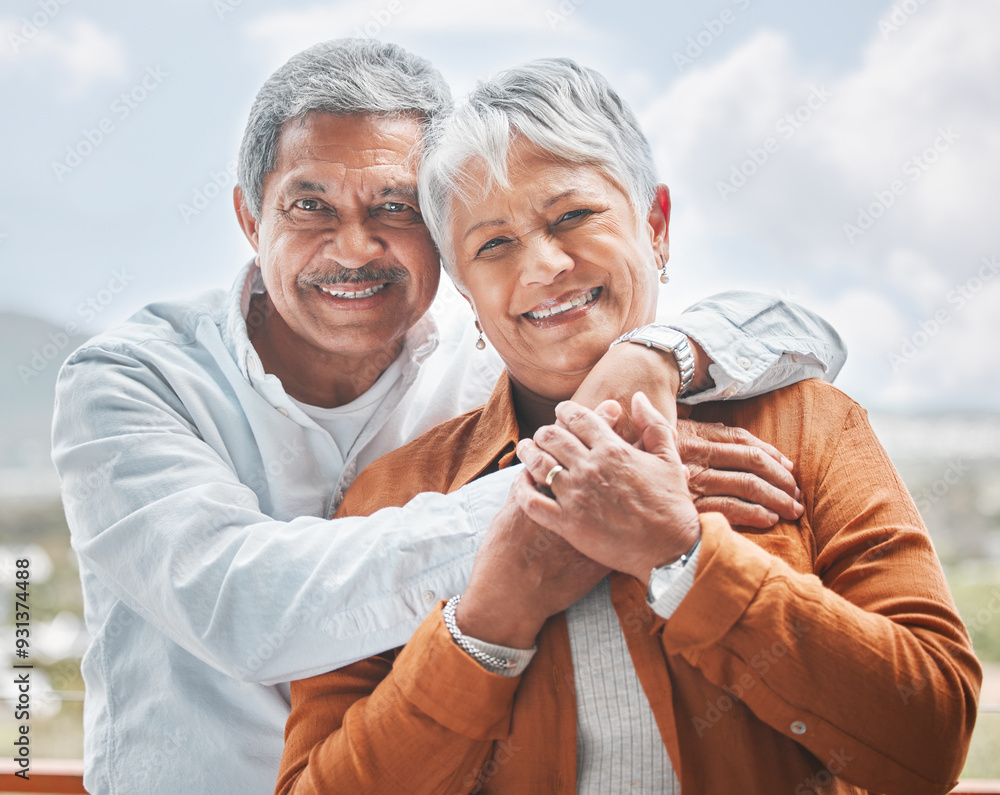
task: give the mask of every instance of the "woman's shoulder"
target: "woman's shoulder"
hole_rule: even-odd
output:
[[[484,407],[478,407],[454,419],[441,423],[405,445],[379,458],[364,469],[348,490],[336,516],[351,516],[368,515],[381,508],[402,506],[419,493],[433,491],[446,493],[452,490],[456,475],[469,448],[469,443],[481,419]]]
[[[795,462],[813,461],[818,467],[838,445],[845,430],[863,429],[872,436],[865,409],[841,390],[829,383],[816,379],[808,379],[759,396],[743,400],[713,402],[696,405],[690,418],[704,422],[717,422],[745,429],[762,440],[771,444]]]

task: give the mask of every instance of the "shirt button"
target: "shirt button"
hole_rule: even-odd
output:
[[[746,370],[750,368],[752,364],[751,360],[748,357],[741,356],[736,359],[737,364],[742,368]]]
[[[802,721],[795,721],[790,724],[790,729],[794,734],[801,735],[806,733],[807,729],[806,724]]]
[[[436,597],[436,593],[432,590],[425,590],[422,595],[423,600],[427,603],[431,603],[435,601]]]
[[[256,373],[258,369],[256,359],[252,353],[247,353],[246,360],[246,364],[248,371],[252,373]]]
[[[725,398],[731,397],[733,395],[739,390],[736,386],[732,386],[723,390],[722,395]]]
[[[284,408],[282,407],[278,407],[277,410],[280,414],[286,417],[290,416],[289,415],[288,411]]]

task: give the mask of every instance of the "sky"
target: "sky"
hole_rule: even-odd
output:
[[[736,0],[646,3],[600,0],[507,0],[503,4],[462,0],[353,0],[321,3],[256,0],[189,0],[152,4],[107,0],[7,0],[0,11],[0,144],[5,155],[0,162],[0,309],[42,317],[67,331],[66,353],[86,336],[121,321],[146,303],[228,286],[252,252],[237,225],[231,202],[236,152],[252,99],[263,80],[292,54],[320,40],[356,35],[388,39],[434,61],[459,95],[498,70],[542,56],[569,56],[604,73],[638,113],[673,199],[670,282],[660,299],[678,310],[721,289],[755,289],[798,302],[831,320],[848,344],[850,358],[837,384],[869,408],[881,411],[1000,411],[1000,233],[996,232],[1000,178],[1000,4],[974,0],[791,2]]]

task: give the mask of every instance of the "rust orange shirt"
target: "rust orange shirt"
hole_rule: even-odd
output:
[[[668,622],[646,606],[644,585],[621,573],[612,574],[612,600],[640,681],[685,795],[872,792],[917,795],[948,792],[957,780],[973,729],[981,672],[917,510],[858,405],[826,382],[808,381],[751,400],[698,405],[691,417],[745,428],[792,459],[806,510],[799,522],[781,522],[766,532],[731,527],[721,514],[702,515],[703,538],[694,585]],[[327,674],[294,683],[278,793],[575,793],[576,723],[572,660],[564,615],[553,616],[542,629],[534,659],[520,678],[507,679],[484,670],[452,641],[437,607],[406,646]],[[356,480],[341,507],[341,515],[364,515],[406,502],[421,491],[447,492],[512,461],[518,434],[507,377],[503,377],[486,406],[440,426],[373,464]]]

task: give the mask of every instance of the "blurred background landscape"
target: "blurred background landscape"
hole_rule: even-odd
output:
[[[32,561],[33,754],[37,758],[77,758],[82,754],[79,661],[87,645],[76,567],[48,454],[53,388],[59,365],[84,339],[128,317],[145,303],[228,285],[252,252],[236,226],[230,201],[239,138],[253,97],[265,77],[295,52],[321,39],[356,35],[386,38],[432,59],[461,95],[480,77],[536,57],[566,55],[602,71],[636,109],[673,198],[670,275],[663,300],[676,309],[721,289],[756,289],[800,302],[830,320],[848,343],[849,360],[837,384],[863,404],[924,517],[987,676],[967,776],[1000,778],[1000,354],[1000,243],[996,229],[1000,131],[1000,4],[965,0],[854,0],[797,4],[780,0],[702,0],[653,4],[636,0],[510,0],[502,4],[438,0],[182,0],[169,4],[9,0],[0,12],[1,185],[0,204],[0,499],[0,663],[10,670],[15,559],[27,555]],[[0,708],[0,744],[9,742],[17,728],[10,708]],[[14,696],[9,676],[2,678],[0,699]]]

